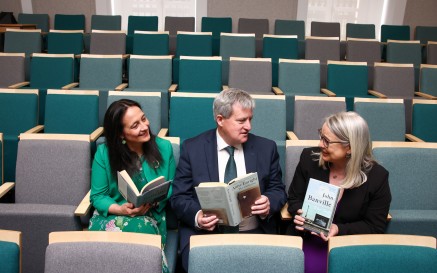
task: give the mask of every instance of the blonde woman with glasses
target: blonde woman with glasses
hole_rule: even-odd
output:
[[[327,242],[330,237],[344,235],[361,234],[384,233],[391,200],[391,196],[388,179],[388,171],[374,160],[368,126],[364,119],[355,112],[341,112],[328,117],[319,131],[320,139],[318,147],[304,149],[288,192],[288,210],[293,217],[293,222],[288,231],[292,235],[301,235],[304,240],[305,264],[305,272],[326,272],[327,256]],[[310,177],[324,182],[339,186],[341,190],[334,217],[328,236],[304,230],[302,226],[304,222],[302,206]]]

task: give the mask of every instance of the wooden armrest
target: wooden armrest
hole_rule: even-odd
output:
[[[75,54],[74,57],[76,59],[80,59],[81,58],[81,54]]]
[[[161,128],[161,129],[158,134],[159,137],[163,137],[167,136],[168,132],[168,128]]]
[[[273,93],[275,93],[277,95],[284,95],[283,91],[278,87],[272,87]]]
[[[169,87],[168,92],[176,92],[178,85],[177,84],[173,84]]]
[[[122,59],[126,59],[130,57],[130,54],[122,54]]]
[[[387,222],[391,221],[392,219],[392,217],[389,213],[387,216]]]
[[[294,132],[290,131],[287,131],[286,133],[287,135],[287,139],[292,140],[299,140],[299,139]]]
[[[13,182],[7,182],[3,183],[0,187],[0,198],[2,197],[12,189],[15,185],[15,183]]]
[[[18,89],[22,87],[27,86],[31,83],[29,82],[21,82],[19,83],[18,83],[8,86],[9,89]]]
[[[91,142],[95,142],[97,138],[98,138],[103,134],[104,130],[104,128],[102,127],[98,127],[97,129],[90,134],[90,140]]]
[[[85,216],[89,211],[91,207],[90,196],[90,190],[85,196],[81,202],[76,209],[74,213],[77,216]]]
[[[68,90],[78,86],[80,84],[77,82],[73,82],[75,83],[71,83],[62,87],[61,89],[64,90]]]
[[[115,88],[115,91],[121,91],[127,87],[129,85],[127,83],[123,83],[121,84]]]
[[[44,130],[44,125],[38,125],[24,132],[25,133],[38,133]]]
[[[222,86],[223,90],[225,90],[229,89],[229,86],[225,85]]]
[[[437,98],[437,97],[431,95],[426,93],[420,92],[415,92],[415,95],[428,99],[436,100]]]
[[[333,92],[325,88],[321,88],[321,92],[325,94],[329,97],[336,97],[336,94]]]
[[[425,142],[425,141],[417,137],[412,134],[405,134],[405,138],[413,142]]]
[[[379,92],[374,90],[368,90],[368,93],[376,97],[385,99],[388,97],[382,93]]]
[[[284,220],[292,220],[292,216],[291,215],[288,211],[288,203],[287,203],[282,207],[281,212],[281,219]]]

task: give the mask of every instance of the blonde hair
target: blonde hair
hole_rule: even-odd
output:
[[[350,157],[346,166],[345,177],[341,184],[341,187],[347,189],[355,188],[360,186],[367,181],[367,174],[372,167],[375,161],[372,152],[372,146],[368,126],[365,120],[361,116],[354,112],[340,112],[326,118],[325,123],[329,130],[341,141],[348,142],[351,150]],[[330,163],[323,160],[321,154],[319,154],[319,166],[326,168]]]

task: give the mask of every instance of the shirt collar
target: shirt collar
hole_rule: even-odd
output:
[[[220,135],[217,128],[216,132],[217,140],[217,150],[220,151],[222,150],[228,146],[231,146],[225,142],[225,141]],[[233,147],[237,150],[241,150],[242,148],[242,144],[239,144]]]

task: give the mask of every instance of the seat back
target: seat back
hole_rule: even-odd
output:
[[[129,99],[138,102],[150,123],[151,132],[156,135],[162,127],[161,124],[161,92],[134,92],[122,91],[124,92],[116,91],[109,91],[108,95],[107,106],[109,107],[112,103],[121,99]]]
[[[18,146],[17,164],[15,194],[15,199],[16,203],[40,204],[53,204],[77,206],[89,190],[90,186],[91,161],[90,142],[88,135],[62,135],[40,134],[21,134]],[[71,182],[74,177],[74,183]]]
[[[433,100],[413,99],[412,124],[412,134],[417,137],[427,142],[437,142],[437,122],[435,118],[437,115],[437,101]]]
[[[256,38],[261,39],[262,39],[264,34],[269,34],[269,23],[268,19],[261,19],[243,18],[239,18],[238,25],[238,33],[254,33]]]
[[[413,41],[408,41],[388,40],[387,45],[387,62],[392,63],[412,63],[415,67],[419,67],[421,63],[422,59],[422,54],[421,56],[422,49],[420,43],[421,42],[417,40]]]
[[[113,30],[118,31],[116,30],[121,30],[121,15],[98,15],[94,14],[91,18],[91,30]]]
[[[294,132],[299,139],[306,140],[318,140],[319,138],[318,129],[322,127],[326,117],[339,112],[346,111],[346,103],[344,97],[322,97],[300,96],[295,96],[294,123]]]
[[[436,64],[437,66],[437,42],[429,41],[427,45],[427,64]]]
[[[276,141],[285,141],[286,136],[285,119],[285,96],[267,95],[252,95],[256,106],[254,110],[253,115],[255,117],[252,121],[252,128],[251,133]]]
[[[177,40],[176,55],[177,57],[184,56],[212,56],[212,32],[193,32],[177,31]]]
[[[413,64],[402,64],[380,63],[375,63],[374,72],[374,85],[373,89],[386,95],[389,97],[408,98],[413,98],[415,89],[414,84],[414,69]]]
[[[381,45],[376,39],[366,39],[348,38],[346,44],[346,57],[348,61],[357,62],[367,62],[368,64],[373,66],[373,62],[381,62],[381,56],[382,52]]]
[[[149,90],[153,91],[165,89],[167,91],[171,84],[172,62],[172,56],[168,55],[162,56],[151,56],[131,55],[129,63],[129,90],[145,90],[143,91]]]
[[[224,60],[233,57],[238,57],[255,58],[255,34],[248,34],[226,33],[221,33],[220,44],[220,56],[222,56]]]
[[[354,111],[365,119],[368,125],[372,142],[373,141],[405,141],[405,134],[406,130],[405,125],[405,109],[403,99],[392,99],[354,98]]]
[[[340,38],[340,23],[336,22],[322,22],[312,21],[311,24],[311,36],[328,37],[336,37]]]
[[[383,25],[385,24],[381,25],[381,31],[380,35],[381,35],[380,41],[382,42],[386,42],[389,40],[410,40],[410,26],[408,25]]]
[[[212,55],[217,57],[220,53],[220,37],[221,33],[232,33],[232,18],[230,17],[225,17],[221,18],[217,17],[202,17],[202,21],[201,30],[203,32],[212,32]]]
[[[54,21],[54,29],[57,30],[81,30],[85,31],[85,15],[81,14],[76,15],[66,14],[55,14]]]
[[[229,79],[228,84],[230,88],[238,88],[246,91],[252,94],[272,94],[272,66],[270,58],[245,58],[231,57],[229,65]]]
[[[128,35],[132,35],[137,31],[157,31],[158,29],[158,16],[139,16],[129,15],[128,20]]]
[[[45,273],[66,272],[71,269],[86,273],[96,272],[100,270],[103,263],[106,267],[105,271],[111,273],[120,272],[126,270],[139,272],[152,273],[162,272],[162,258],[160,240],[160,236],[156,235],[135,233],[83,231],[85,232],[52,232],[49,236],[49,244],[46,250]]]
[[[96,30],[92,30],[90,41],[90,54],[126,54],[126,35],[125,31],[116,31]]]
[[[25,81],[25,53],[0,53],[0,88],[6,88],[10,85]]]
[[[113,90],[114,88],[122,83],[122,68],[123,62],[122,55],[103,55],[85,54],[81,54],[80,81],[80,89],[99,90]]]
[[[371,39],[375,39],[375,25],[373,24],[365,24],[347,23],[346,26],[346,38],[352,38]]]
[[[300,60],[280,59],[279,62],[278,87],[287,95],[320,95],[320,61],[316,60]]]
[[[169,135],[180,137],[181,143],[188,138],[193,137],[209,129],[216,128],[216,123],[213,116],[212,107],[216,94],[206,93],[192,93],[175,92],[171,93],[170,102]],[[196,112],[191,110],[196,109]]]
[[[52,54],[82,54],[84,50],[83,34],[83,30],[51,30],[47,35],[47,53]]]
[[[436,193],[436,189],[434,181],[429,178],[437,176],[437,169],[434,167],[437,163],[437,144],[433,143],[405,142],[393,142],[383,143],[373,142],[373,152],[376,160],[388,170],[390,174],[390,189],[392,197],[390,208],[392,210],[437,210],[437,201],[434,197]]]
[[[429,40],[430,41],[437,41],[437,27],[435,26],[417,26],[415,27],[414,38],[416,40],[420,40],[420,43],[423,44],[427,44]]]
[[[359,235],[339,236],[329,241],[329,251],[328,272],[350,272],[351,268],[357,268],[361,272],[375,272],[385,270],[392,272],[410,272],[414,271],[421,272],[433,271],[437,265],[437,250],[435,249],[436,239],[432,237],[424,236],[402,235],[380,234],[370,234],[368,235]],[[370,259],[372,263],[367,263]]]
[[[169,31],[162,32],[154,31],[135,31],[133,42],[133,54],[140,55],[169,55]]]
[[[37,29],[41,29],[42,32],[48,32],[50,28],[49,27],[49,15],[47,14],[33,14],[19,13],[18,16],[18,23],[21,24],[35,24]]]
[[[4,45],[4,52],[9,53],[24,53],[29,56],[32,53],[40,53],[42,50],[42,44],[41,29],[9,29],[5,32]]]
[[[435,96],[437,96],[437,65],[421,64],[420,69],[420,89],[419,87],[420,92],[426,93]]]
[[[178,17],[166,16],[165,19],[165,25],[164,30],[169,32],[170,35],[176,35],[178,31],[182,31],[193,32],[195,31],[195,18],[193,17]]]
[[[222,89],[222,57],[201,57],[181,56],[180,60],[179,77],[179,83],[178,90],[181,92],[189,92],[212,93],[219,93]]]
[[[64,86],[73,82],[74,76],[74,54],[38,54],[34,53],[31,59],[31,65],[30,86],[33,88],[43,89],[60,88]]]
[[[302,20],[286,20],[276,19],[275,21],[275,25],[274,34],[277,35],[297,35],[298,39],[301,40],[305,40],[305,22]]]
[[[80,91],[48,90],[46,98],[46,103],[44,131],[45,133],[66,134],[90,134],[99,127],[99,93],[97,90],[91,91]]]
[[[2,272],[7,273],[17,273],[21,272],[21,245],[22,247],[21,238],[21,231],[4,230],[0,230],[0,262],[2,265]]]
[[[0,185],[1,185],[5,182],[4,179],[4,146],[3,133],[0,132]]]
[[[340,61],[340,41],[338,37],[329,37],[311,36],[306,38],[305,53],[305,59],[312,60],[320,60],[321,63],[325,63],[329,60],[333,60]]]
[[[196,273],[205,272],[269,272],[273,267],[275,272],[304,272],[304,266],[302,246],[302,239],[299,237],[279,235],[253,234],[239,234],[238,236],[234,234],[217,234],[213,235],[192,236],[190,242],[190,249],[189,264],[190,272]],[[229,259],[229,253],[232,253],[232,259]]]

